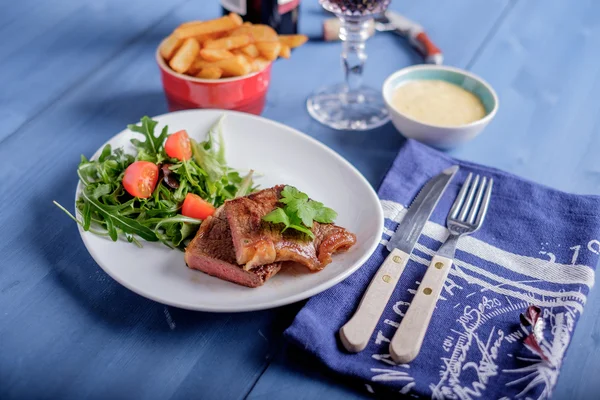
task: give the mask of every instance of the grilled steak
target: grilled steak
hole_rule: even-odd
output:
[[[255,267],[279,261],[293,261],[303,264],[312,271],[319,271],[331,262],[331,257],[334,253],[348,250],[356,241],[356,236],[343,228],[332,224],[322,224],[314,222],[312,230],[315,236],[314,240],[307,239],[307,236],[295,230],[289,230],[283,233],[279,227],[261,219],[276,207],[284,186],[280,185],[272,188],[263,190],[245,197],[227,201],[224,206],[231,233],[237,263],[244,266],[247,271]]]
[[[224,208],[217,209],[214,215],[203,222],[197,234],[187,247],[185,253],[185,260],[188,267],[202,271],[210,275],[245,286],[252,287],[260,286],[279,271],[282,263],[268,263],[250,271],[244,270],[241,266],[237,265],[230,230],[227,222],[224,218]]]

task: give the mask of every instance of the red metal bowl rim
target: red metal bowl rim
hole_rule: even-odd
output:
[[[158,45],[155,55],[156,61],[160,68],[165,72],[173,76],[187,81],[201,83],[212,84],[216,84],[228,82],[232,82],[245,79],[250,78],[265,71],[273,62],[269,62],[263,69],[257,71],[250,74],[237,77],[224,78],[216,79],[205,79],[193,77],[175,72],[167,65],[165,61],[160,54],[159,48],[166,39],[166,38]]]

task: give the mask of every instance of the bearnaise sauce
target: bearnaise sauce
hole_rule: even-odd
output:
[[[401,113],[413,119],[423,123],[440,126],[458,126],[468,124],[483,118],[486,114],[485,107],[477,96],[457,85],[441,80],[414,80],[401,85],[394,92],[392,98],[392,106]]]

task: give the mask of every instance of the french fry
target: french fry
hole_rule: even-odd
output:
[[[281,43],[286,45],[292,48],[298,47],[305,43],[308,39],[309,38],[305,35],[279,35],[279,40]]]
[[[198,42],[194,38],[186,39],[169,62],[169,66],[175,71],[179,73],[185,73],[192,65],[194,61],[197,57],[199,53],[200,48]]]
[[[179,39],[179,38],[172,34],[163,41],[160,46],[159,51],[160,55],[167,61],[171,59],[176,50],[180,47],[184,40]]]
[[[209,67],[215,67],[220,68],[223,72],[223,77],[240,76],[245,75],[251,72],[253,67],[245,57],[241,55],[234,55],[234,57],[213,62],[200,59],[195,60],[189,70],[197,72]]]
[[[266,59],[271,61],[275,60],[278,56],[282,45],[278,42],[260,42],[255,44],[260,54]]]
[[[235,56],[243,57],[248,63],[252,68],[252,66],[254,60],[253,58],[248,56],[245,54],[239,49],[236,49],[232,50],[232,52]]]
[[[226,35],[226,32],[212,32],[214,33],[202,34],[194,37],[199,43],[202,48],[203,43],[210,40],[213,40],[221,38],[225,35]]]
[[[237,26],[241,26],[244,22],[240,15],[239,15],[235,13],[231,13],[227,15]]]
[[[253,24],[251,22],[247,21],[242,24],[245,26],[250,26]]]
[[[213,66],[207,66],[209,67],[202,68],[196,75],[196,77],[204,79],[218,79],[222,76],[223,72],[219,67]]]
[[[218,61],[213,64],[223,70],[223,76],[240,76],[248,74],[252,71],[252,65],[247,61],[245,57],[238,55],[231,58]]]
[[[253,61],[254,63],[254,58],[250,57],[245,54],[240,52],[240,54],[236,54],[236,56],[239,56],[244,58],[248,63],[251,67],[252,70]]]
[[[258,57],[253,60],[252,65],[252,72],[257,72],[265,68],[270,62],[270,61],[262,57]]]
[[[193,63],[189,70],[191,73],[198,72],[202,69],[206,67],[214,66],[214,62],[212,62],[205,60],[201,58],[197,58]]]
[[[217,61],[229,58],[234,57],[233,53],[227,50],[221,49],[210,49],[204,48],[206,49],[201,49],[199,53],[202,59],[209,61]]]
[[[259,57],[259,52],[255,45],[253,44],[249,44],[249,45],[242,47],[241,50],[244,54],[250,57],[255,58]]]
[[[279,41],[279,37],[274,29],[267,25],[257,24],[253,25],[243,25],[232,31],[230,35],[249,35],[253,42],[270,42]]]
[[[228,50],[243,47],[250,43],[250,37],[246,35],[237,35],[233,36],[230,36],[219,39],[206,41],[203,46],[206,49],[223,49]]]
[[[285,44],[281,44],[279,54],[280,57],[284,58],[289,59],[291,54],[291,50],[289,46]]]
[[[187,27],[201,24],[205,21],[198,20],[195,20],[191,21],[185,22],[179,25],[179,27]]]
[[[187,74],[193,76],[195,76],[202,68],[213,65],[212,64],[212,62],[207,61],[203,59],[199,56],[192,64],[186,73]]]
[[[220,32],[231,30],[242,25],[241,17],[236,14],[233,17],[231,13],[230,15],[219,18],[198,23],[193,23],[183,24],[176,28],[174,32],[177,37],[184,39],[195,37],[205,34]]]

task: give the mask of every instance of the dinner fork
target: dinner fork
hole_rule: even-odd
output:
[[[470,173],[461,188],[447,218],[447,226],[450,234],[448,238],[434,256],[411,303],[390,343],[389,348],[392,359],[398,363],[404,364],[412,361],[419,353],[433,313],[448,274],[451,268],[458,240],[464,235],[472,234],[480,228],[486,215],[493,187],[493,179],[481,178]]]

